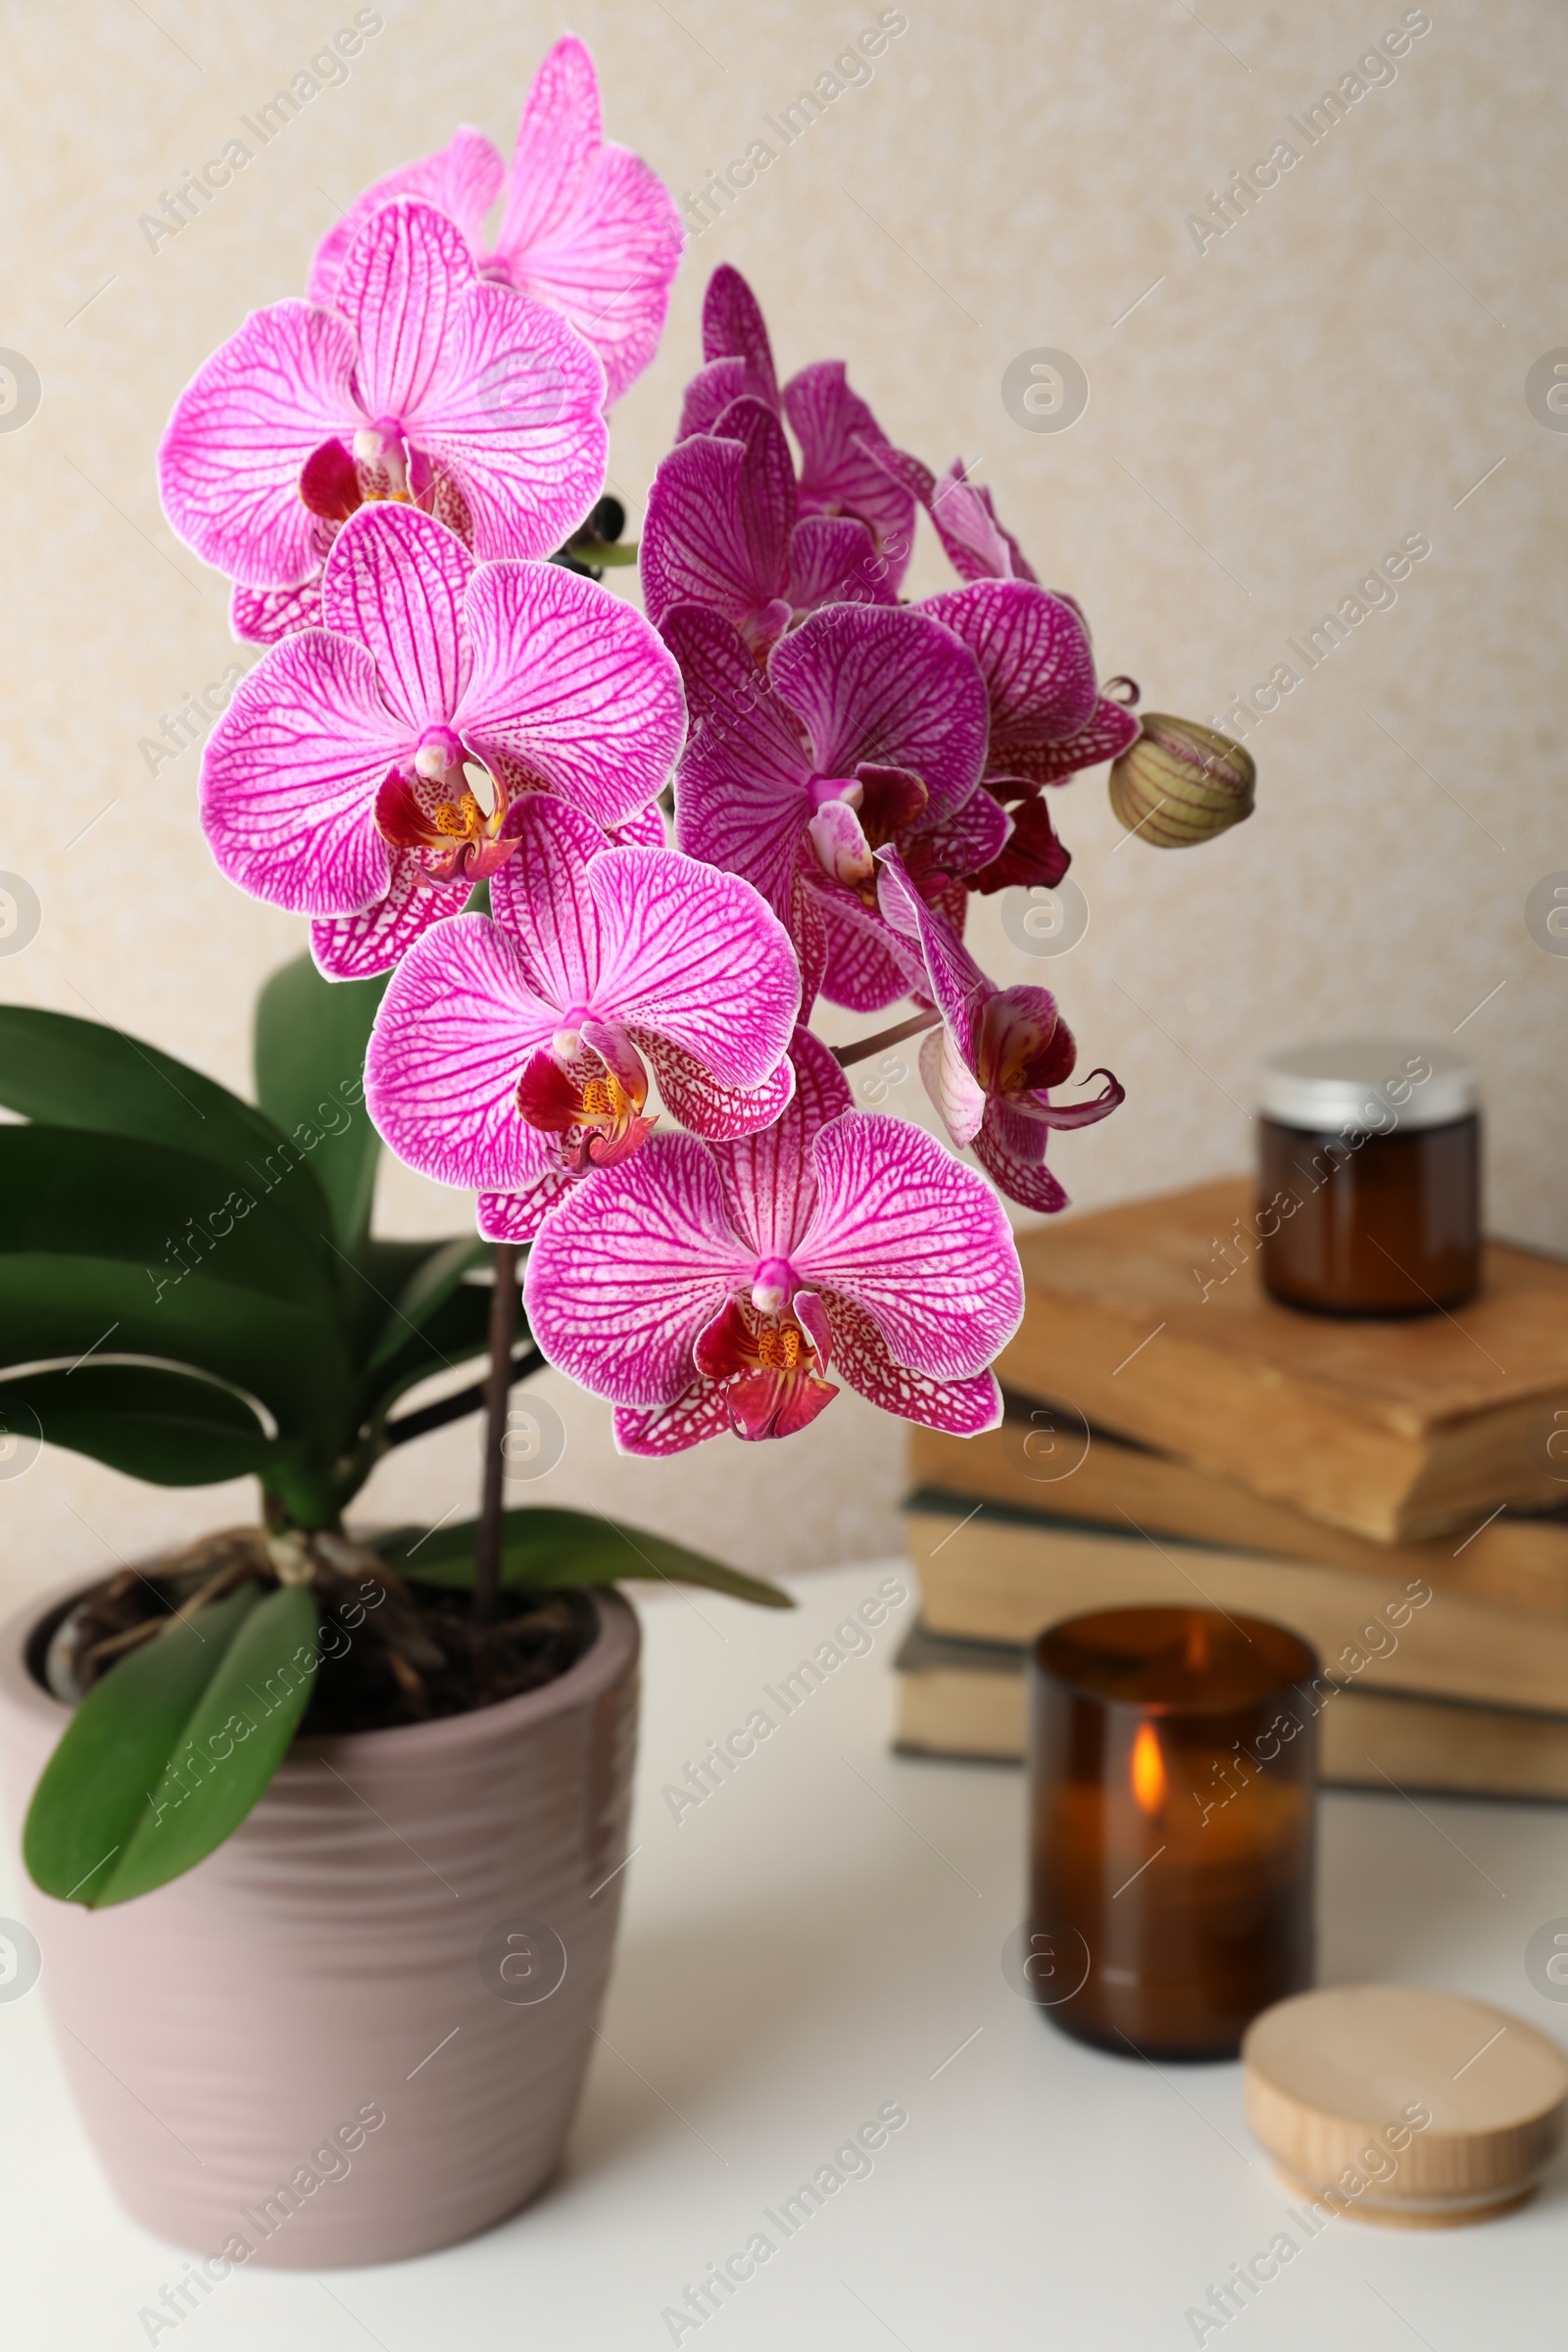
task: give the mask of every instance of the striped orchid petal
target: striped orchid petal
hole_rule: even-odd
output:
[[[924,984],[920,960],[891,929],[848,891],[830,891],[817,886],[809,893],[819,911],[825,952],[820,990],[829,1002],[860,1014],[885,1009]]]
[[[437,154],[388,175],[366,192],[318,247],[309,283],[311,301],[331,306],[354,239],[370,215],[396,197],[418,197],[451,216],[481,273],[561,312],[599,355],[605,368],[607,406],[616,401],[655,356],[683,241],[678,216],[666,190],[640,158],[603,137],[599,94],[591,56],[581,41],[569,36],[558,42],[544,61],[525,104],[510,172],[487,138],[466,126]],[[486,236],[486,216],[502,193],[506,208],[493,244]]]
[[[535,1241],[550,1211],[563,1200],[573,1182],[571,1174],[558,1165],[547,1165],[523,1192],[480,1194],[475,1226],[481,1239],[524,1247]]]
[[[269,646],[304,629],[320,625],[320,574],[318,568],[304,582],[287,588],[253,588],[240,583],[233,588],[230,604],[230,624],[233,635],[241,642]]]
[[[834,1295],[829,1303],[835,1342],[834,1367],[848,1385],[884,1412],[957,1436],[970,1437],[998,1427],[1003,1419],[1003,1396],[994,1374],[988,1369],[965,1378],[939,1380],[897,1361],[869,1314],[846,1297]]]
[[[922,956],[927,990],[944,1022],[922,1042],[921,1078],[956,1146],[971,1147],[1002,1192],[1021,1205],[1051,1213],[1066,1205],[1067,1196],[1044,1162],[1049,1130],[1096,1124],[1121,1103],[1125,1090],[1107,1070],[1089,1073],[1106,1080],[1100,1094],[1073,1103],[1054,1102],[1051,1096],[1073,1076],[1077,1046],[1050,991],[1026,985],[1000,991],[969,955],[947,920],[913,889],[896,849],[881,852],[879,897],[890,927]]]
[[[801,369],[782,390],[783,409],[802,450],[801,504],[804,514],[853,516],[870,529],[877,553],[885,562],[890,600],[896,595],[913,551],[915,501],[909,489],[895,481],[872,453],[886,439],[867,405],[850,388],[843,361],[821,361]]]
[[[318,520],[299,498],[298,479],[312,453],[328,437],[367,421],[351,390],[357,349],[352,326],[340,317],[292,299],[251,315],[235,335],[208,360],[177,402],[158,457],[164,509],[174,531],[197,555],[235,581],[254,587],[291,587],[318,572],[323,550]]]
[[[973,1143],[983,1124],[987,1106],[987,1096],[967,1064],[952,1029],[945,1023],[927,1032],[920,1043],[919,1065],[922,1081],[953,1142],[960,1148]]]
[[[408,1165],[441,1183],[485,1192],[525,1192],[558,1159],[552,1138],[523,1121],[515,1098],[524,1063],[551,1044],[559,1011],[531,990],[518,948],[504,928],[480,914],[460,914],[421,936],[395,970],[377,1013],[366,1064],[367,1102],[372,1121],[390,1149]]]
[[[464,598],[476,569],[474,560],[451,532],[414,508],[391,504],[362,509],[338,537],[322,578],[321,627],[361,645],[375,662],[379,691],[407,735],[450,719],[461,702],[470,666]]]
[[[799,974],[787,935],[748,884],[665,850],[612,849],[581,812],[547,795],[531,794],[514,810],[514,854],[492,883],[492,914],[440,922],[407,952],[378,1012],[367,1067],[367,1100],[378,1131],[405,1161],[441,1182],[531,1196],[542,1213],[562,1189],[538,1196],[548,1169],[575,1179],[639,1152],[654,1121],[645,1111],[650,1062],[660,1077],[666,1107],[698,1129],[732,1135],[777,1117],[792,1090],[786,1054],[799,1003]]]
[[[852,776],[862,762],[911,770],[923,783],[932,814],[948,814],[968,800],[983,770],[989,719],[984,684],[973,655],[916,608],[861,608],[811,615],[778,648],[769,664],[770,683],[805,726],[816,773],[829,777]]]
[[[645,607],[657,623],[678,605],[700,604],[731,620],[753,651],[763,655],[795,618],[837,601],[892,604],[897,591],[868,524],[846,513],[803,512],[789,449],[776,408],[748,389],[710,418],[702,406],[705,430],[688,432],[661,464],[652,488],[640,551]]]
[[[742,366],[746,390],[777,413],[780,405],[777,375],[765,320],[753,289],[743,275],[729,264],[721,264],[713,270],[705,293],[702,319],[704,359],[707,364],[732,359]]]
[[[717,867],[746,876],[780,916],[790,916],[803,838],[812,810],[811,764],[802,726],[754,662],[731,622],[695,605],[683,605],[666,615],[662,630],[683,671],[695,726],[677,774],[675,839],[682,851]]]
[[[692,1383],[698,1338],[751,1272],[756,1257],[727,1220],[719,1176],[710,1148],[692,1137],[653,1137],[635,1158],[588,1178],[553,1212],[529,1254],[524,1294],[530,1329],[549,1360],[598,1396],[640,1408],[672,1404]]]
[[[550,808],[524,803],[514,855],[491,883],[491,915],[512,937],[531,990],[561,1007],[588,1005],[605,950],[599,906],[586,881],[587,866],[608,845],[588,818],[568,806]]]
[[[1053,1171],[1045,1163],[1046,1130],[1029,1122],[1004,1106],[992,1101],[974,1140],[975,1154],[980,1163],[1006,1197],[1037,1213],[1054,1214],[1068,1205],[1068,1195]]]
[[[530,1254],[525,1292],[532,1333],[551,1361],[618,1406],[616,1441],[628,1451],[674,1453],[728,1427],[749,1440],[784,1436],[808,1425],[833,1396],[830,1368],[890,1411],[965,1433],[994,1425],[1001,1407],[987,1366],[1022,1314],[1022,1282],[1007,1223],[991,1190],[929,1137],[898,1120],[855,1111],[834,1056],[804,1031],[792,1050],[797,1091],[774,1128],[731,1143],[655,1138],[633,1161],[596,1172],[549,1216]]]
[[[1016,578],[1034,583],[1036,575],[1016,541],[998,521],[989,488],[971,482],[961,459],[956,459],[940,481],[918,459],[883,445],[868,446],[876,462],[924,508],[955,569],[964,581]]]
[[[1061,782],[1083,769],[1119,757],[1141,734],[1141,722],[1133,709],[1109,696],[1101,695],[1085,724],[1075,734],[1050,744],[1010,743],[1007,748],[1008,771],[1035,787]]]
[[[851,1088],[832,1053],[806,1029],[798,1030],[789,1059],[795,1075],[794,1099],[777,1123],[715,1155],[731,1218],[737,1230],[751,1239],[760,1256],[789,1259],[803,1238],[816,1198],[815,1178],[809,1154],[811,1142],[822,1128],[854,1107]]]
[[[991,1188],[923,1131],[882,1113],[851,1111],[818,1132],[811,1147],[818,1193],[809,1227],[789,1259],[798,1276],[825,1293],[846,1296],[868,1315],[899,1361],[941,1381],[969,1377],[986,1367],[1015,1330],[1023,1312],[1022,1285],[1006,1219]]]
[[[559,41],[543,62],[523,112],[506,190],[502,222],[486,267],[535,298],[559,308],[599,353],[606,370],[608,403],[616,401],[654,358],[684,241],[675,205],[656,175],[634,153],[603,138],[599,93],[591,57],[582,42],[569,36]]]
[[[713,272],[704,297],[703,325],[705,366],[687,387],[677,438],[724,430],[719,420],[728,400],[748,396],[790,424],[802,453],[798,507],[802,516],[860,525],[858,534],[821,535],[809,556],[797,542],[797,605],[808,610],[837,594],[851,594],[856,601],[894,602],[912,549],[915,501],[911,490],[895,479],[873,453],[889,445],[869,408],[850,388],[842,361],[823,361],[805,367],[780,390],[765,321],[753,290],[734,267],[722,263]],[[813,595],[807,585],[814,576],[821,584]]]
[[[972,1068],[977,1054],[979,1020],[985,1004],[997,989],[947,923],[928,906],[912,887],[897,849],[889,848],[880,857],[879,901],[890,925],[921,957],[931,997],[952,1033],[961,1057]]]
[[[400,195],[370,211],[345,252],[329,309],[289,301],[256,314],[204,367],[176,405],[160,453],[161,489],[171,525],[203,559],[249,588],[289,588],[310,581],[346,509],[366,497],[411,498],[429,508],[460,500],[480,557],[534,559],[547,555],[583,519],[600,492],[608,443],[601,412],[605,374],[596,354],[558,313],[478,276],[459,225],[420,197]],[[325,454],[345,486],[324,503],[313,483]]]
[[[685,711],[675,660],[640,615],[591,582],[555,565],[478,563],[444,525],[411,506],[383,503],[359,509],[339,530],[320,580],[321,627],[282,639],[258,662],[214,731],[203,758],[203,821],[221,869],[255,895],[324,919],[363,918],[349,935],[322,934],[318,944],[322,969],[347,977],[389,968],[416,934],[463,905],[474,880],[496,874],[514,855],[519,798],[558,794],[603,825],[638,821],[662,783],[681,741]]]
[[[386,175],[358,199],[326,234],[313,260],[307,291],[310,302],[331,309],[346,256],[368,216],[396,196],[419,197],[449,217],[460,228],[475,262],[482,261],[485,219],[500,192],[506,175],[504,162],[488,138],[466,126],[459,129],[444,150]]]
[[[903,848],[918,887],[939,891],[970,864],[996,856],[1011,822],[977,787],[986,750],[986,691],[975,657],[946,627],[913,609],[838,606],[812,615],[773,650],[764,673],[747,651],[731,619],[685,604],[667,613],[662,627],[685,677],[695,729],[676,775],[676,839],[691,855],[748,877],[806,944],[797,913],[802,882],[818,903],[821,988],[833,1001],[866,1011],[894,1002],[918,981],[919,966],[881,921],[870,885],[872,852],[889,841]],[[969,805],[983,797],[987,814],[971,823]]]
[[[923,600],[918,608],[954,631],[974,654],[987,689],[990,729],[986,775],[1019,773],[1009,761],[1014,747],[1031,750],[1071,738],[1090,721],[1098,701],[1093,654],[1082,616],[1073,606],[1024,579],[979,580]]]
[[[769,412],[754,399],[733,402],[718,421],[729,429],[681,441],[661,464],[651,488],[639,556],[646,611],[657,624],[677,604],[700,604],[731,620],[751,644],[763,648],[781,633],[790,618],[791,543],[797,519],[796,483],[781,430]]]
[[[665,1108],[684,1128],[711,1140],[726,1140],[772,1128],[792,1100],[795,1083],[794,1065],[787,1057],[760,1086],[749,1089],[721,1085],[696,1055],[656,1032],[633,1028],[627,1033],[653,1068]]]
[[[408,851],[391,852],[392,879],[384,897],[360,914],[315,919],[311,929],[311,952],[319,971],[330,980],[353,980],[376,976],[394,967],[416,940],[436,921],[462,912],[472,891],[466,875],[454,884],[434,884]]]
[[[682,409],[675,435],[677,444],[695,434],[710,433],[723,411],[735,400],[756,388],[749,382],[746,362],[737,358],[723,358],[705,365],[689,381],[684,391]]]
[[[358,914],[384,897],[391,878],[392,853],[370,819],[378,789],[408,743],[408,731],[387,709],[373,660],[362,646],[318,629],[284,639],[269,651],[242,681],[204,748],[200,814],[219,868],[242,889],[294,912],[318,915]]]
[[[787,933],[748,883],[670,851],[608,850],[589,866],[586,880],[599,908],[607,945],[591,1001],[602,1018],[654,1031],[695,1058],[724,1087],[757,1087],[772,1074],[788,1050],[799,1006],[799,971]]]
[[[725,1389],[721,1384],[698,1376],[673,1403],[643,1410],[622,1406],[613,1410],[612,1427],[616,1448],[624,1454],[654,1458],[668,1458],[706,1440],[726,1434],[732,1427]]]
[[[452,722],[483,759],[492,752],[517,760],[549,788],[608,828],[639,817],[666,781],[684,734],[684,702],[677,663],[640,613],[605,589],[559,566],[506,562],[477,568],[468,592],[466,611],[472,643],[472,674]]]

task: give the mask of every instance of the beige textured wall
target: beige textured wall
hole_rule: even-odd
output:
[[[1087,604],[1104,669],[1132,671],[1152,706],[1208,717],[1252,684],[1406,532],[1433,543],[1400,591],[1257,726],[1258,816],[1206,852],[1164,856],[1119,839],[1098,774],[1057,802],[1093,922],[1073,954],[1046,966],[1011,950],[990,906],[976,936],[998,979],[1051,978],[1090,1060],[1127,1081],[1127,1107],[1055,1154],[1083,1206],[1245,1163],[1256,1064],[1282,1039],[1376,1022],[1470,1043],[1488,1073],[1493,1222],[1512,1234],[1568,1246],[1560,1037],[1568,968],[1526,935],[1527,892],[1568,859],[1562,810],[1565,441],[1526,409],[1526,368],[1568,336],[1559,238],[1565,24],[1546,0],[1433,0],[1431,32],[1227,233],[1200,253],[1183,218],[1272,142],[1402,12],[1356,0],[1289,7],[1175,0],[907,0],[907,29],[689,251],[662,359],[614,417],[612,474],[635,510],[671,429],[710,266],[729,257],[760,289],[784,366],[841,353],[891,435],[940,466],[956,450],[977,462],[1046,578]],[[258,980],[301,946],[302,924],[241,899],[213,870],[195,820],[196,753],[149,776],[137,743],[230,662],[223,587],[175,543],[159,516],[152,454],[173,395],[246,310],[299,290],[315,240],[367,180],[474,121],[506,147],[528,75],[564,22],[539,0],[383,0],[384,31],[179,235],[149,251],[137,218],[300,69],[353,11],[330,0],[29,6],[5,10],[6,297],[0,335],[39,371],[38,414],[0,438],[6,717],[0,866],[24,874],[43,904],[37,939],[0,963],[4,995],[118,1020],[233,1085],[247,1082],[247,1013]],[[788,1446],[712,1446],[671,1466],[617,1462],[601,1409],[552,1384],[570,1441],[547,1493],[638,1516],[764,1567],[892,1548],[901,1435],[849,1397]],[[598,53],[609,125],[682,191],[730,160],[878,14],[865,0],[586,0],[574,23]],[[4,1574],[40,1580],[246,1510],[245,1489],[172,1495],[51,1452],[0,1493]],[[407,1450],[368,1490],[370,1510],[437,1516],[466,1498],[476,1463],[471,1425]],[[1026,433],[1003,410],[1001,376],[1018,352],[1063,347],[1088,372],[1090,406],[1069,432]],[[382,1212],[396,1231],[458,1230],[465,1204],[389,1170]],[[913,584],[944,578],[928,546]]]

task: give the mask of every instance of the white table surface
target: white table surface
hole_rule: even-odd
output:
[[[1196,2340],[1185,2314],[1229,2268],[1265,2248],[1290,2202],[1247,2132],[1237,2064],[1155,2069],[1071,2043],[1006,1986],[1000,1952],[1021,1910],[1025,1785],[1021,1772],[893,1758],[891,1657],[914,1605],[896,1611],[871,1655],[848,1662],[700,1809],[674,1821],[660,1791],[706,1743],[731,1730],[888,1570],[862,1566],[797,1580],[794,1615],[662,1594],[648,1606],[645,1717],[627,1901],[611,1999],[562,2178],[534,2207],[476,2241],[400,2266],[325,2274],[235,2273],[159,2344],[184,2352],[599,2352],[670,2343],[662,2313],[887,2101],[906,2107],[908,2124],[700,2329],[679,2338],[708,2352],[1043,2347],[1058,2352],[1155,2352]],[[1399,1980],[1448,1985],[1501,2003],[1562,2036],[1568,2014],[1531,1989],[1522,1957],[1533,1929],[1568,1909],[1568,1822],[1557,1808],[1339,1794],[1323,1803],[1320,1981]],[[1530,2209],[1481,2229],[1408,2234],[1337,2220],[1209,2344],[1292,2352],[1455,2352],[1562,2342],[1568,2168],[1560,2166]],[[138,2315],[184,2265],[119,2213],[71,2111],[38,1991],[1,2007],[3,2344],[20,2352],[108,2352],[150,2340]],[[8,1852],[0,1911],[26,1920],[27,1892]]]

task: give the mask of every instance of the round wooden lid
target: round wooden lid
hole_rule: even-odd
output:
[[[1242,2041],[1247,2111],[1253,2131],[1282,2171],[1324,2209],[1371,2221],[1432,2226],[1488,2218],[1527,2196],[1563,2141],[1568,2095],[1568,2058],[1557,2042],[1511,2013],[1462,1995],[1429,1987],[1369,1985],[1315,1990],[1284,2000],[1255,2019]]]

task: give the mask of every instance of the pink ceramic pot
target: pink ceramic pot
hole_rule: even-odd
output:
[[[617,1594],[598,1594],[599,1636],[576,1667],[544,1689],[458,1719],[296,1743],[263,1799],[227,1843],[179,1881],[101,1913],[26,1890],[25,1915],[42,1950],[41,1987],[87,2131],[123,2206],[153,2232],[203,2255],[293,2269],[377,2263],[441,2247],[490,2226],[533,2196],[554,2169],[579,2094],[609,1971],[623,1879],[637,1707],[638,1620]],[[0,1631],[0,1753],[16,1822],[68,1716],[27,1668],[26,1646],[47,1606],[34,1602]]]

